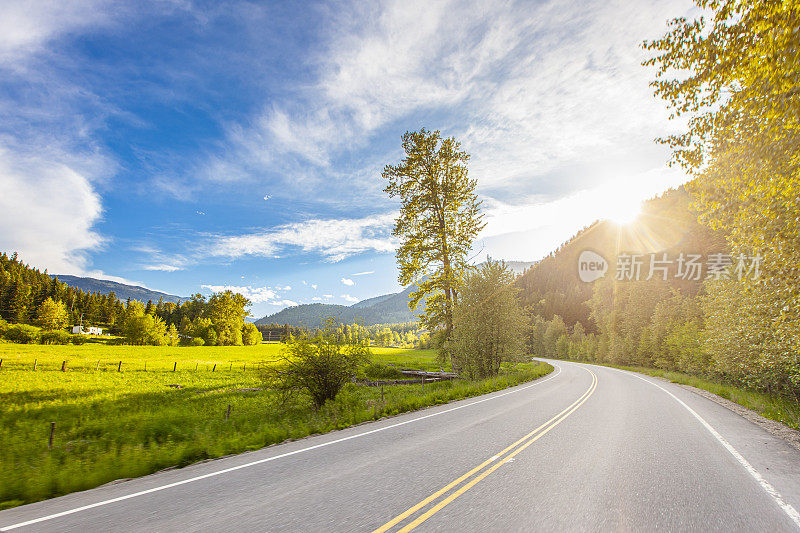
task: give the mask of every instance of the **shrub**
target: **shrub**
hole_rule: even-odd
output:
[[[36,343],[40,334],[40,329],[34,326],[23,324],[14,324],[7,328],[4,334],[4,338],[12,342],[27,344]]]
[[[72,335],[71,336],[71,342],[75,345],[82,345],[86,343],[88,338],[86,335],[76,334]]]
[[[335,321],[329,318],[323,330],[314,334],[302,333],[288,342],[280,359],[276,364],[265,365],[263,377],[267,386],[275,389],[284,395],[284,399],[301,393],[310,396],[315,407],[319,408],[329,400],[333,400],[342,388],[356,376],[360,367],[369,362],[370,353],[366,341],[350,340],[338,334]]]
[[[43,331],[40,336],[40,343],[48,345],[64,345],[69,344],[70,340],[70,334],[65,331],[61,330],[51,330],[49,331]]]
[[[195,337],[190,340],[189,345],[192,346],[204,346],[205,342],[203,338],[199,337]]]

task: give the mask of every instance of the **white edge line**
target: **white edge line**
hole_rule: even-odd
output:
[[[537,379],[532,383],[519,388],[466,404],[401,422],[346,437],[251,462],[168,484],[83,506],[38,518],[6,526],[0,528],[0,532],[4,532],[98,507],[152,493],[238,470],[320,448],[376,433],[451,412],[522,391],[550,380],[561,374],[561,367],[556,364],[549,363],[558,371],[544,379]]]
[[[622,370],[611,367],[603,367],[630,375],[648,383],[660,389],[674,399],[690,412],[722,445],[747,471],[759,484],[762,488],[778,505],[795,524],[800,529],[800,513],[790,504],[784,501],[782,496],[738,451],[700,415],[680,399],[672,393],[658,384],[632,372]]]

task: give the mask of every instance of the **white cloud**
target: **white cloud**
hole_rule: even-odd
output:
[[[632,9],[626,2],[596,0],[568,6],[561,2],[508,2],[395,0],[373,4],[340,5],[333,11],[322,49],[311,55],[309,62],[316,70],[316,81],[266,106],[250,124],[236,126],[229,131],[230,153],[222,156],[233,167],[246,160],[247,168],[235,175],[246,176],[255,168],[272,170],[275,175],[292,177],[292,183],[286,183],[286,193],[311,186],[328,191],[325,197],[339,197],[338,192],[357,186],[361,192],[352,202],[374,202],[380,195],[381,180],[376,179],[383,163],[397,159],[399,148],[375,151],[372,139],[426,125],[456,136],[471,155],[470,174],[478,178],[481,195],[488,206],[526,204],[533,218],[548,212],[547,202],[563,199],[623,176],[640,175],[644,179],[665,163],[667,150],[651,142],[680,126],[669,123],[667,110],[648,85],[653,73],[640,66],[645,54],[639,43],[664,33],[668,19],[688,13],[693,4],[687,0],[645,0]],[[361,168],[340,168],[342,156],[356,154]],[[567,218],[570,229],[586,217],[575,210]],[[263,255],[277,254],[274,239],[267,239]],[[561,241],[568,237],[567,226],[554,227]],[[528,191],[536,192],[541,198],[530,198]],[[508,226],[506,232],[518,231],[520,227]]]
[[[201,287],[212,292],[220,292],[228,290],[242,295],[249,299],[253,304],[265,304],[273,306],[287,307],[299,305],[295,301],[283,298],[278,291],[290,289],[288,288],[274,288],[267,286],[258,287],[246,286],[220,285],[203,284]]]
[[[6,61],[17,56],[38,52],[44,44],[54,37],[86,27],[95,27],[109,22],[110,16],[118,7],[111,9],[112,2],[102,0],[98,1],[84,0],[6,0],[0,6],[0,58]]]
[[[329,299],[333,297],[333,295],[331,294],[324,294],[323,297],[327,299]]]
[[[364,271],[366,272],[353,273],[352,276],[362,276],[367,275],[374,274],[374,271]]]
[[[582,228],[599,219],[613,219],[619,210],[629,211],[648,199],[670,188],[676,187],[685,182],[685,175],[678,169],[659,168],[643,173],[611,180],[592,188],[578,191],[566,197],[548,201],[534,201],[513,205],[495,201],[486,206],[486,228],[478,237],[479,245],[475,248],[483,248],[476,260],[481,260],[487,256],[500,257],[511,260],[531,260],[539,258],[549,253]]]
[[[352,296],[348,294],[343,294],[342,293],[341,298],[350,303],[355,303],[359,301],[359,299]]]
[[[0,249],[8,251],[18,251],[24,261],[40,268],[47,268],[50,273],[85,275],[89,274],[87,252],[98,250],[106,240],[93,229],[102,215],[101,198],[95,191],[88,177],[62,163],[33,156],[22,156],[12,153],[0,145],[0,184],[3,192],[0,196]],[[92,274],[103,275],[96,271]]]
[[[341,278],[341,283],[347,286],[351,286],[355,285],[355,283],[352,279],[346,278]]]
[[[317,284],[313,284],[311,285],[312,289],[317,290],[318,286]]]
[[[178,266],[169,264],[154,264],[152,265],[146,265],[142,268],[145,270],[152,271],[156,271],[173,272],[183,270],[183,267]]]
[[[323,301],[323,298],[319,297],[312,297],[312,301],[314,301],[318,302]]]
[[[207,254],[214,256],[224,256],[235,258],[247,255],[278,257],[294,249],[307,253],[318,253],[324,256],[328,261],[337,262],[347,257],[360,253],[370,251],[389,253],[395,251],[396,243],[389,233],[394,219],[394,213],[356,219],[315,219],[276,227],[262,232],[231,236],[215,236]]]

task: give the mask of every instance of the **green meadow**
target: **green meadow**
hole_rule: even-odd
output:
[[[196,347],[112,346],[96,343],[56,346],[1,343],[0,352],[0,509],[102,485],[115,479],[135,477],[208,458],[246,451],[436,404],[493,391],[542,376],[553,369],[548,364],[526,363],[505,367],[503,375],[484,381],[464,381],[388,386],[383,389],[353,383],[345,387],[336,400],[315,411],[303,397],[284,404],[275,392],[263,389],[260,368],[279,357],[282,344],[234,347]],[[371,372],[406,367],[438,371],[434,350],[373,349]],[[48,446],[52,421],[55,425],[52,447]]]

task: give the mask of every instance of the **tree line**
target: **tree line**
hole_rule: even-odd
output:
[[[124,337],[124,343],[139,345],[252,345],[261,343],[262,335],[253,324],[245,322],[251,302],[243,296],[229,291],[214,294],[209,298],[197,293],[183,303],[165,302],[161,299],[156,303],[149,301],[145,304],[129,299],[123,304],[114,293],[88,293],[69,286],[43,272],[24,264],[15,254],[0,253],[0,333],[8,340],[19,342],[65,343],[70,342],[83,343],[86,339],[83,335],[71,336],[65,330],[69,325],[90,324],[103,327],[112,334]]]

